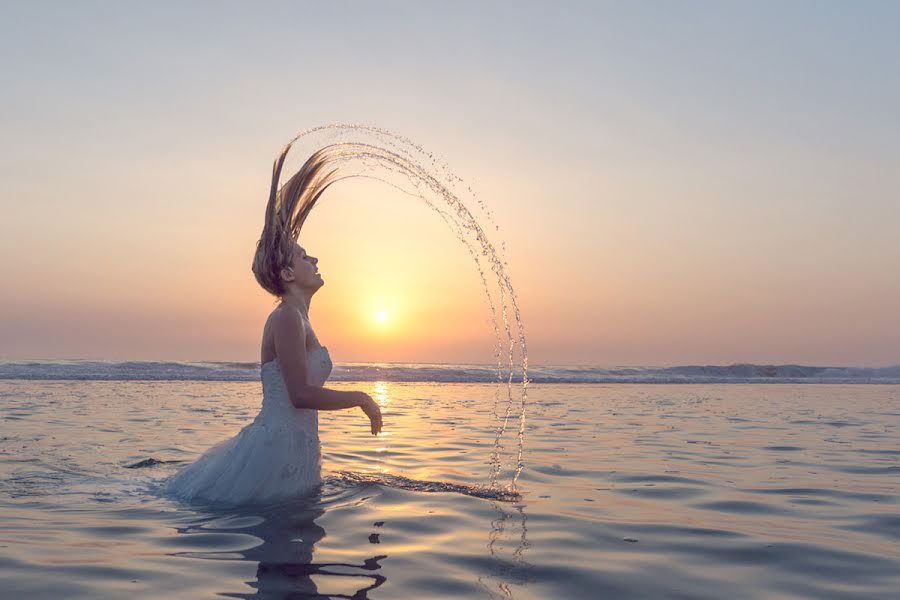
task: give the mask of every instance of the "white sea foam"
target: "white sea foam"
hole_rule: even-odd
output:
[[[529,382],[537,384],[561,383],[572,384],[605,383],[827,383],[843,384],[854,383],[900,384],[900,365],[879,368],[736,364],[725,366],[626,367],[608,368],[573,366],[531,366],[529,372]],[[0,379],[45,380],[176,381],[259,381],[259,364],[250,362],[176,362],[136,361],[122,362],[75,360],[53,361],[44,360],[24,361],[0,361]],[[335,365],[331,381],[370,381],[460,383],[496,383],[497,377],[496,365],[438,364],[384,364],[347,363]]]

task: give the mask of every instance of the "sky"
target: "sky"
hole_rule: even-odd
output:
[[[256,284],[249,267],[262,224],[273,159],[295,133],[328,122],[366,123],[404,135],[438,155],[491,207],[523,314],[531,364],[603,366],[756,363],[876,366],[900,364],[900,6],[892,2],[459,2],[0,2],[0,359],[258,360],[261,328],[276,301]],[[337,362],[492,362],[493,332],[478,276],[464,248],[428,209],[377,182],[358,180],[337,184],[307,222],[301,242],[319,261],[326,284],[310,306],[312,325]]]

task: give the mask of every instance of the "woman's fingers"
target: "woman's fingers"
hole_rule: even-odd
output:
[[[377,435],[382,429],[383,423],[380,407],[373,401],[363,408],[370,420],[371,432],[373,435]]]
[[[382,419],[382,415],[379,408],[376,406],[377,411],[373,416],[372,421],[372,434],[376,435],[381,432],[382,426],[383,424]]]

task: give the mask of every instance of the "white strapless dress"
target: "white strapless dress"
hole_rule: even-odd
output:
[[[277,358],[262,365],[261,370],[263,397],[261,410],[254,420],[233,437],[211,447],[195,461],[172,476],[163,484],[165,493],[186,501],[197,500],[231,505],[264,503],[303,495],[321,485],[320,465],[321,453],[318,432],[318,410],[298,409],[291,405]],[[307,352],[308,383],[321,387],[330,375],[332,363],[326,347],[321,347]]]

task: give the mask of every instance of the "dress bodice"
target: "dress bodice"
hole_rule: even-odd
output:
[[[317,411],[310,409],[297,409],[292,405],[282,374],[278,357],[263,364],[261,368],[261,376],[263,391],[263,398],[262,409],[258,418],[272,414],[277,415],[288,415],[296,420],[298,416],[305,420],[314,419],[317,423]],[[315,349],[307,351],[307,381],[309,385],[319,387],[323,386],[331,372],[333,364],[326,347],[321,346]]]

